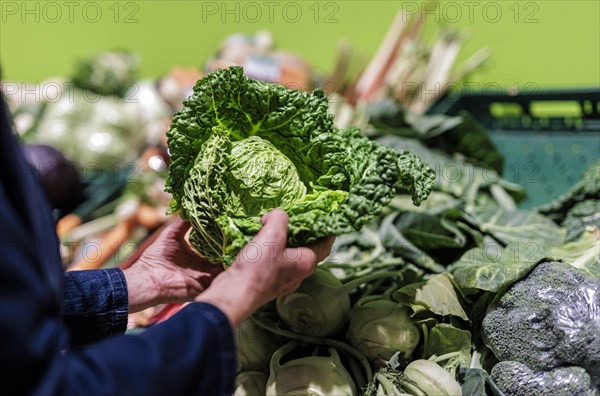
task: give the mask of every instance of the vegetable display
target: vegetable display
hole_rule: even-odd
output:
[[[306,245],[328,235],[337,235],[331,254],[298,289],[266,305],[235,329],[238,365],[233,395],[502,396],[600,396],[600,162],[593,164],[569,192],[539,208],[519,210],[526,189],[501,177],[510,162],[496,147],[488,132],[466,111],[454,116],[423,114],[438,95],[423,95],[425,87],[405,90],[408,81],[451,87],[485,59],[488,52],[479,52],[454,73],[449,72],[465,36],[445,29],[432,47],[421,40],[422,17],[398,14],[379,51],[362,73],[343,46],[333,76],[308,75],[308,64],[302,64],[302,90],[317,82],[326,89],[307,92],[249,78],[265,76],[262,68],[221,67],[267,60],[271,49],[249,42],[252,52],[239,54],[239,37],[229,40],[206,70],[176,68],[161,81],[135,81],[139,59],[127,52],[108,52],[82,60],[68,81],[73,89],[62,98],[19,102],[14,94],[11,103],[16,128],[26,142],[52,145],[66,156],[44,146],[29,146],[25,154],[41,176],[49,196],[62,215],[72,204],[83,183],[83,195],[93,197],[58,222],[57,232],[65,247],[99,241],[103,251],[94,262],[86,259],[84,249],[63,252],[66,269],[85,269],[116,265],[132,255],[125,247],[135,246],[167,219],[166,210],[191,222],[190,243],[208,260],[226,267],[259,230],[261,215],[278,206],[289,213],[288,245]],[[168,318],[179,308],[167,304],[130,320],[140,327]],[[91,186],[73,176],[113,177],[113,170],[123,178]],[[288,81],[298,75],[285,73],[268,81]]]
[[[560,205],[568,212],[589,200],[597,204],[593,186],[588,186],[583,193],[572,192],[546,208],[554,208],[556,223],[546,210],[519,210],[516,204],[524,196],[521,187],[504,180],[492,169],[479,162],[438,147],[426,138],[409,125],[403,124],[399,132],[392,118],[368,126],[366,130],[372,138],[401,152],[408,149],[433,166],[449,164],[463,172],[450,181],[437,174],[431,196],[416,208],[409,195],[399,193],[382,212],[359,231],[338,236],[332,253],[297,290],[264,307],[251,318],[254,323],[275,335],[299,343],[304,349],[329,347],[338,351],[337,365],[341,363],[362,395],[486,395],[491,396],[570,395],[599,396],[598,370],[600,271],[600,232],[591,221],[579,226],[577,237],[568,237],[568,222],[557,219]],[[435,123],[449,128],[439,134],[447,133],[460,125],[439,119]],[[312,379],[295,381],[297,389],[311,389]],[[595,164],[581,179],[587,180],[598,170]],[[597,214],[597,206],[587,204],[585,213]],[[309,368],[300,366],[295,369],[299,379]],[[338,378],[330,386],[346,383]],[[314,388],[314,394],[324,394],[321,388]],[[583,182],[573,188],[582,191]],[[322,378],[314,373],[315,382]]]
[[[408,191],[416,205],[426,199],[433,184],[434,176],[432,169],[408,152],[397,153],[393,150],[363,137],[358,129],[340,130],[334,127],[331,115],[327,113],[328,103],[322,90],[307,93],[290,89],[278,84],[256,81],[245,76],[241,67],[232,67],[210,73],[196,83],[192,95],[185,101],[183,110],[176,114],[167,133],[172,160],[167,181],[167,191],[173,195],[172,211],[179,210],[183,218],[190,220],[193,228],[189,240],[202,256],[215,263],[230,264],[237,253],[260,229],[260,216],[276,206],[286,210],[290,216],[288,242],[292,246],[308,244],[328,235],[338,235],[356,230],[380,212],[399,191]]]

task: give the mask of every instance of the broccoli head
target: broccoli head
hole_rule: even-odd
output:
[[[507,395],[514,396],[544,396],[548,395],[559,396],[597,396],[598,392],[593,385],[591,379],[586,370],[581,367],[576,366],[558,367],[546,372],[535,372],[528,368],[525,364],[513,361],[504,361],[499,363],[492,369],[491,376],[493,381],[499,389]]]
[[[585,368],[596,383],[600,383],[600,281],[588,274],[566,263],[560,262],[544,262],[539,264],[525,277],[513,284],[492,306],[484,318],[482,325],[482,332],[485,344],[491,349],[500,361],[509,360],[523,363],[535,371],[547,371],[563,365],[575,365]]]

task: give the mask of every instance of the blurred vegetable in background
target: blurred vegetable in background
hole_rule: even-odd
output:
[[[80,200],[82,192],[82,183],[80,179],[79,171],[76,166],[65,158],[63,154],[53,147],[44,145],[24,144],[23,151],[27,160],[35,169],[52,208],[67,212],[73,209]]]
[[[91,91],[103,95],[113,95],[124,97],[131,89],[137,79],[138,72],[140,61],[136,55],[127,51],[113,51],[111,52],[104,52],[86,59],[81,60],[76,66],[71,79],[78,88]]]

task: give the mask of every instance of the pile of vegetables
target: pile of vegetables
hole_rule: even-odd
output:
[[[410,115],[392,101],[373,102],[365,108],[363,130],[336,128],[326,111],[327,103],[321,92],[305,93],[247,78],[239,67],[209,73],[195,85],[194,92],[172,122],[168,135],[172,161],[166,188],[174,195],[170,208],[192,222],[193,234],[189,241],[202,255],[225,267],[260,228],[259,216],[278,205],[290,212],[288,244],[304,244],[328,234],[339,235],[332,253],[297,290],[265,306],[236,330],[239,362],[235,394],[392,395],[598,395],[600,356],[600,271],[598,213],[600,162],[589,169],[572,191],[540,210],[519,210],[516,204],[525,196],[522,188],[501,178],[503,159],[483,130],[467,113],[458,117]],[[593,217],[578,209],[579,202],[589,202]],[[440,169],[435,178],[431,168]]]
[[[6,96],[14,121],[16,131],[22,137],[25,156],[34,168],[45,191],[57,222],[57,231],[62,243],[62,253],[65,269],[92,269],[119,265],[136,252],[138,244],[168,219],[166,212],[171,198],[164,190],[168,159],[165,131],[174,112],[170,102],[174,98],[182,98],[190,88],[186,82],[191,78],[194,82],[203,74],[197,69],[176,69],[161,80],[162,85],[150,80],[138,80],[140,62],[137,56],[128,51],[109,51],[90,56],[77,62],[70,77],[53,77],[39,83],[2,82],[2,91]]]

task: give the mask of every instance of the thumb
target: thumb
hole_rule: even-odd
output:
[[[169,239],[183,240],[186,234],[190,228],[190,223],[183,220],[179,215],[175,215],[175,217],[171,224],[170,223],[162,234]]]
[[[254,242],[259,243],[266,243],[278,246],[280,250],[284,250],[287,239],[288,217],[287,213],[280,209],[275,209],[263,216],[262,220],[263,226],[258,233],[253,239]]]

